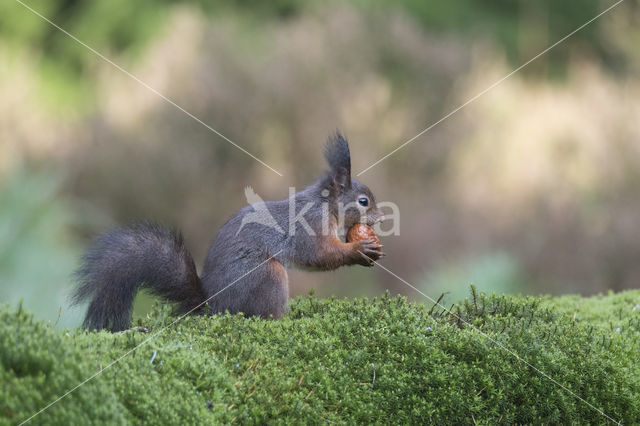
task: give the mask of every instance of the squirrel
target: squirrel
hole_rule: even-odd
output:
[[[140,288],[146,288],[153,294],[176,304],[177,313],[242,313],[248,316],[279,319],[286,313],[289,294],[287,268],[294,267],[311,270],[331,270],[347,265],[373,266],[373,262],[384,256],[381,245],[375,240],[343,242],[341,238],[351,226],[360,223],[372,225],[384,218],[372,192],[366,185],[351,177],[351,163],[348,141],[337,131],[326,143],[324,154],[330,168],[310,186],[282,201],[263,201],[256,195],[259,203],[242,208],[223,225],[212,242],[200,276],[179,232],[146,222],[114,229],[99,236],[83,257],[81,266],[76,272],[79,284],[73,295],[72,303],[77,304],[90,299],[83,327],[89,329],[119,331],[129,328],[134,297]],[[270,220],[246,220],[259,213]]]

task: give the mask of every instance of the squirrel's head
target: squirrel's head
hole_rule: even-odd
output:
[[[360,223],[371,225],[383,219],[384,215],[377,206],[375,197],[370,189],[363,183],[351,177],[351,166],[349,146],[347,141],[339,132],[329,138],[325,148],[325,156],[330,168],[328,175],[324,182],[326,187],[329,191],[329,198],[334,206],[342,211],[344,218],[344,228],[348,229],[355,224]]]

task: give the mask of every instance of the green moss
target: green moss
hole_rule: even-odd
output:
[[[161,307],[139,323],[150,330],[149,334],[133,331],[119,334],[56,331],[25,313],[4,308],[0,311],[0,374],[3,384],[0,397],[0,422],[12,424],[25,419],[141,343],[140,347],[32,420],[34,424],[119,423],[178,424],[213,423],[307,423],[330,422],[499,424],[503,423],[607,423],[602,415],[527,365],[525,360],[615,419],[629,424],[640,418],[640,385],[639,316],[640,290],[585,299],[577,297],[541,298],[475,295],[454,309],[459,318],[430,306],[417,305],[400,298],[323,300],[311,297],[293,300],[289,316],[276,322],[238,316],[188,317],[165,329],[160,329],[176,320]],[[495,345],[496,341],[518,353],[520,360]]]

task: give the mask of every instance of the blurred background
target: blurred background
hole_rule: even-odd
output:
[[[245,203],[243,188],[249,184],[265,199],[286,199],[289,186],[304,187],[326,167],[320,151],[327,136],[339,127],[350,140],[354,175],[613,4],[609,1],[498,0],[445,2],[432,0],[318,2],[278,1],[25,0],[27,4],[284,174],[281,178],[16,2],[0,3],[0,302],[22,303],[40,318],[68,328],[79,324],[83,308],[70,309],[67,300],[79,258],[93,236],[115,225],[148,218],[181,229],[199,267],[218,228]],[[640,12],[638,1],[626,1],[360,177],[381,200],[394,201],[400,208],[400,235],[383,238],[387,255],[384,265],[435,299],[444,291],[449,304],[466,295],[471,282],[484,291],[589,295],[603,291],[638,287],[640,280]],[[291,293],[346,296],[379,295],[386,289],[421,301],[426,299],[379,268],[352,267],[329,273],[290,272]],[[143,314],[150,301],[144,296],[137,301],[136,315]]]

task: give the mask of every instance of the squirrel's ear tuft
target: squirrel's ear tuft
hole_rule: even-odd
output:
[[[325,147],[325,157],[330,167],[334,180],[343,187],[349,187],[351,183],[351,167],[349,146],[345,138],[337,131],[334,136],[330,137]]]

